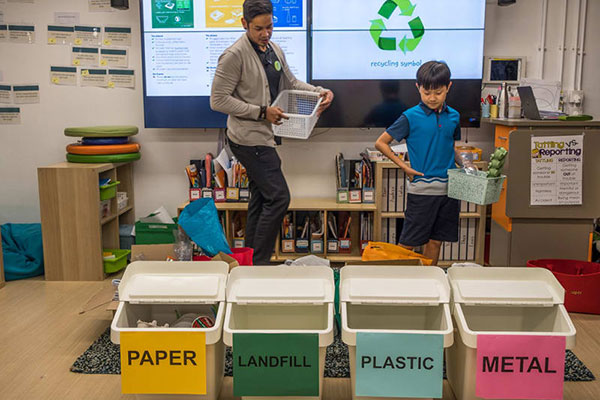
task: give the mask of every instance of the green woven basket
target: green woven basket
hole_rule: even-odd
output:
[[[452,169],[448,171],[449,180],[448,187],[448,197],[474,203],[480,205],[486,205],[494,203],[498,201],[502,188],[503,183],[506,176],[502,174],[500,177],[488,178],[486,172],[482,171],[477,171],[477,175],[472,175],[468,174],[462,169]]]

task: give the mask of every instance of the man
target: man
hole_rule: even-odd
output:
[[[250,181],[250,199],[246,229],[246,245],[254,249],[253,264],[258,265],[269,264],[279,229],[290,200],[289,190],[281,169],[281,161],[276,151],[272,124],[281,124],[282,119],[287,119],[282,109],[271,105],[280,90],[291,89],[319,92],[323,98],[318,113],[329,107],[334,96],[331,91],[302,82],[296,79],[290,70],[281,48],[270,40],[273,32],[273,8],[270,0],[246,0],[243,5],[243,16],[241,21],[246,33],[241,37],[220,56],[211,91],[211,109],[228,114],[227,135],[231,150],[235,156],[245,167]]]

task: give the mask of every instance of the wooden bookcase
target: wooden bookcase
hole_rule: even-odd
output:
[[[38,168],[38,178],[41,220],[44,252],[45,280],[81,281],[100,280],[104,278],[102,248],[119,249],[119,224],[133,224],[135,220],[134,199],[133,165],[129,163],[114,163],[90,164],[62,162],[57,164]],[[117,187],[117,192],[127,192],[128,204],[123,210],[117,210],[117,197],[111,199],[110,215],[101,219],[100,212],[100,200],[99,181],[102,177],[121,182]]]
[[[359,234],[359,212],[376,212],[376,205],[363,203],[360,204],[336,203],[335,199],[319,198],[301,198],[299,199],[292,199],[288,208],[289,211],[322,211],[324,220],[327,221],[327,212],[347,211],[351,213],[352,222],[349,236],[351,239],[351,253],[327,253],[327,229],[325,229],[324,238],[324,252],[315,255],[326,258],[333,262],[341,262],[361,260],[361,256]],[[232,203],[215,203],[216,207],[219,212],[225,213],[225,233],[229,243],[233,245],[233,234],[231,224],[234,213],[247,211],[248,203],[238,202]],[[271,260],[277,262],[298,258],[312,253],[282,253],[280,247],[281,241],[278,237],[273,256]],[[188,203],[187,202],[178,208],[178,215]]]
[[[373,229],[375,241],[382,241],[382,221],[387,218],[404,218],[404,212],[384,212],[383,201],[384,201],[383,190],[383,173],[384,169],[400,169],[397,165],[389,161],[385,161],[375,163],[375,193],[376,209],[374,219],[374,225]],[[477,211],[473,212],[460,212],[460,219],[475,219],[477,222],[474,258],[467,260],[440,260],[438,264],[441,266],[448,266],[456,262],[472,262],[483,265],[484,259],[485,237],[486,213],[486,206],[477,205]],[[485,163],[476,163],[479,168],[485,167]]]

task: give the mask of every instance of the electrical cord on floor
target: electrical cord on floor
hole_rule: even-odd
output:
[[[78,314],[80,315],[93,310],[97,309],[97,308],[110,303],[114,300],[111,300],[97,305],[89,309],[80,311]]]

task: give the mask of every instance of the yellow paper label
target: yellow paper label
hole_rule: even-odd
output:
[[[82,40],[80,38],[76,38],[78,39],[75,39],[74,43],[77,45],[81,45],[82,44]]]
[[[76,59],[74,60],[73,61],[73,65],[78,65],[80,64],[80,60]]]
[[[111,45],[112,43],[113,42],[109,39],[106,39],[103,41],[104,45]]]
[[[59,83],[59,78],[55,77],[52,77],[51,80],[51,82],[56,84]]]
[[[204,332],[121,332],[120,337],[121,371],[122,393],[153,394],[206,394],[206,341]]]
[[[56,42],[56,38],[48,38],[48,43],[51,44],[55,44]]]
[[[102,63],[100,64],[104,66],[107,65],[107,61],[104,59],[102,59],[100,63]]]
[[[108,83],[108,87],[110,88],[114,88],[115,86],[114,82],[113,81],[109,81]]]
[[[81,75],[83,76],[87,76],[89,75],[89,71],[86,69],[82,70],[81,71]]]

